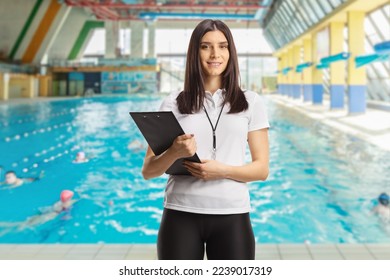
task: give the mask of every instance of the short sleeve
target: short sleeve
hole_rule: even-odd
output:
[[[265,105],[261,97],[257,94],[256,93],[253,100],[250,104],[250,113],[248,131],[252,131],[261,129],[265,128],[269,128],[269,123]]]

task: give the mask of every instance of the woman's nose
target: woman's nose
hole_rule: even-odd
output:
[[[211,56],[214,57],[219,57],[220,53],[219,55],[219,52],[217,48],[213,48],[211,52]]]

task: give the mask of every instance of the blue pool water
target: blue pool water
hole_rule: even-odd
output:
[[[161,101],[160,97],[133,96],[129,97],[114,96],[23,104],[0,104],[0,164],[2,168],[1,181],[5,170],[14,170],[22,177],[34,177],[44,171],[44,176],[38,181],[24,184],[20,187],[12,189],[0,188],[0,243],[155,243],[161,215],[166,176],[144,182],[140,172],[146,150],[133,148],[129,143],[136,139],[144,143],[141,135],[128,114],[129,111],[148,111],[157,109]],[[390,228],[369,212],[377,195],[390,186],[388,153],[357,139],[323,126],[319,123],[301,116],[266,99],[271,124],[270,137],[270,176],[266,182],[250,183],[253,210],[251,214],[256,241],[263,243],[334,243],[390,242]],[[49,216],[45,215],[59,198],[62,189],[74,190],[77,201],[70,210]],[[82,149],[90,159],[88,163],[76,164],[72,163],[76,153]]]

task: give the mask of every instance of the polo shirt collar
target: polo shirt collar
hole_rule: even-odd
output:
[[[216,95],[220,96],[221,97],[224,91],[224,89],[217,89],[214,93],[213,95],[210,91],[206,91],[206,96],[209,95],[213,96]]]
[[[205,92],[205,99],[208,101],[210,101],[215,104],[218,105],[222,103],[224,99],[224,94],[225,90],[223,89],[217,89],[219,90],[215,91],[213,95],[208,91]]]

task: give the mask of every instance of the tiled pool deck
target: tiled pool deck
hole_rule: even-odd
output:
[[[51,245],[35,244],[0,244],[0,260],[127,260],[153,260],[157,258],[155,244],[55,244]],[[370,142],[385,150],[390,151],[390,112],[370,109],[364,115],[349,115],[346,109],[340,110],[329,110],[329,101],[325,100],[323,105],[314,105],[279,95],[271,95],[267,97],[280,104],[284,105],[334,128],[344,131]],[[256,259],[263,260],[390,260],[390,244],[256,244]]]
[[[10,244],[4,244],[0,246],[0,260],[156,260],[156,245],[152,244],[68,244],[58,244],[48,245],[34,244],[30,245]],[[390,260],[390,244],[257,244],[256,249],[256,259],[259,260]]]

